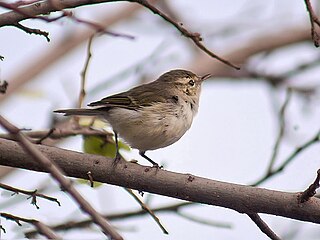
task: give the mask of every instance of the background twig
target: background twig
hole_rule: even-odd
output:
[[[144,211],[146,211],[155,221],[161,229],[165,234],[169,234],[165,227],[163,225],[160,221],[160,220],[155,214],[146,204],[142,202],[139,198],[131,189],[125,188],[126,191],[137,201]]]
[[[49,239],[62,239],[60,236],[55,233],[52,229],[41,222],[37,220],[33,219],[24,218],[10,214],[6,213],[0,213],[0,216],[8,220],[11,220],[15,222],[20,226],[22,226],[23,225],[19,222],[25,222],[33,225],[36,229],[38,233],[43,235]]]
[[[20,193],[23,194],[30,196],[31,200],[32,198],[31,204],[35,205],[38,210],[39,208],[38,204],[37,206],[37,202],[36,198],[38,197],[51,201],[55,202],[60,206],[61,206],[60,202],[57,199],[37,192],[37,190],[31,191],[29,191],[17,188],[1,183],[0,184],[0,188],[4,189],[8,191],[10,191],[16,194]]]
[[[249,213],[251,214],[247,214],[251,219],[259,228],[262,232],[266,234],[270,239],[275,240],[281,240],[272,230],[261,218],[257,213]]]

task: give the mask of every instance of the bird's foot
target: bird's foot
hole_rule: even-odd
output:
[[[153,163],[153,166],[150,168],[154,168],[158,170],[159,169],[163,169],[163,166],[161,165],[156,164],[158,163]]]
[[[145,155],[145,151],[139,151],[139,154],[144,158],[147,160],[153,165],[152,168],[161,169],[163,169],[163,167],[161,164],[160,166],[154,161],[152,159]]]

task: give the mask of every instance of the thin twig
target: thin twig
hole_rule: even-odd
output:
[[[47,133],[48,134],[46,134],[40,138],[40,139],[35,142],[38,144],[42,144],[42,142],[48,138],[53,134],[56,129],[55,128],[51,128]]]
[[[128,34],[112,32],[105,29],[104,27],[97,23],[90,21],[78,18],[73,15],[68,15],[68,17],[75,21],[79,23],[81,23],[88,26],[93,28],[99,33],[101,33],[113,36],[114,37],[119,37],[126,38],[130,40],[134,40],[136,38],[133,36]]]
[[[292,91],[289,87],[286,92],[286,97],[284,102],[281,108],[279,113],[280,127],[277,139],[276,140],[273,150],[272,156],[268,167],[267,172],[268,173],[272,172],[272,169],[278,154],[279,149],[281,141],[283,137],[285,129],[285,112],[292,95]]]
[[[146,0],[133,0],[129,2],[135,2],[141,5],[142,5],[151,11],[155,14],[158,15],[171,24],[184,36],[192,40],[196,46],[197,46],[204,52],[210,56],[228,65],[229,66],[234,68],[238,70],[241,68],[237,66],[219,56],[212,52],[204,46],[201,42],[203,40],[200,34],[196,32],[191,32],[184,28],[182,24],[176,22],[171,18],[167,15],[160,11],[159,9],[152,5]]]
[[[83,70],[81,72],[81,86],[78,103],[78,107],[81,108],[86,94],[85,88],[86,82],[86,77],[88,68],[92,54],[91,49],[92,43],[94,36],[93,34],[89,39],[87,49],[87,54]]]
[[[49,171],[51,176],[59,183],[61,188],[68,192],[77,203],[83,211],[90,215],[94,222],[99,225],[105,234],[113,239],[118,240],[123,239],[117,231],[109,224],[107,220],[100,215],[90,204],[89,202],[84,199],[72,184],[71,180],[68,179],[63,176],[63,172],[59,166],[54,162],[49,159],[38,150],[28,139],[19,129],[10,123],[4,118],[0,115],[0,124],[10,133],[14,136],[21,146],[29,155],[33,157],[34,161],[36,161],[43,165]]]
[[[259,185],[264,182],[268,179],[284,170],[285,167],[294,159],[301,153],[309,147],[314,144],[319,142],[320,140],[320,129],[313,137],[300,146],[295,149],[283,162],[282,164],[275,169],[270,172],[266,174],[258,180],[252,184],[251,185],[251,186],[255,186]]]
[[[303,192],[301,194],[299,197],[299,202],[302,203],[306,202],[307,201],[316,194],[316,190],[320,187],[320,182],[319,184],[320,178],[320,169],[318,169],[317,174],[317,176],[313,183]]]
[[[219,222],[206,219],[201,219],[198,217],[192,216],[188,214],[184,213],[183,213],[180,211],[178,211],[177,214],[182,217],[191,221],[210,226],[221,228],[231,229],[232,227],[232,225],[228,223]]]
[[[90,188],[91,186],[93,189],[94,185],[94,181],[92,176],[92,172],[90,171],[88,171],[87,174],[90,184]]]
[[[169,233],[162,224],[159,219],[155,214],[145,203],[140,200],[138,196],[136,196],[132,190],[127,188],[123,188],[139,203],[139,204],[145,212],[146,211],[152,217],[162,230],[164,234],[169,234]]]
[[[24,132],[25,135],[29,137],[33,142],[33,139],[37,139],[35,143],[39,144],[43,141],[48,138],[53,139],[59,139],[77,135],[90,136],[97,136],[110,137],[114,135],[110,133],[103,130],[90,128],[92,127],[79,126],[75,128],[72,126],[66,126],[68,127],[60,128],[53,128],[48,130],[38,131],[28,131]],[[2,138],[10,140],[15,140],[14,136],[11,135],[13,134],[0,134],[0,138]]]
[[[46,238],[51,239],[63,239],[58,235],[49,227],[43,223],[37,220],[33,219],[24,218],[10,214],[6,213],[0,213],[0,216],[8,220],[12,220],[12,221],[16,222],[17,225],[21,226],[23,225],[19,222],[25,222],[33,225],[38,233],[44,235]]]
[[[310,0],[304,0],[307,8],[307,10],[309,14],[310,21],[311,27],[311,35],[315,46],[318,47],[320,46],[320,36],[317,31],[315,24],[319,26],[317,27],[320,27],[320,21],[318,17],[316,15],[314,11],[310,2]]]
[[[46,38],[47,42],[50,42],[49,33],[45,31],[43,31],[39,29],[30,28],[23,25],[19,23],[16,23],[12,25],[14,26],[29,34],[32,34],[44,36]]]
[[[14,192],[14,194],[19,194],[19,193],[30,196],[30,198],[32,198],[31,204],[35,205],[38,210],[39,208],[39,206],[37,204],[36,196],[50,201],[56,202],[59,206],[61,206],[60,202],[57,199],[37,192],[37,190],[31,191],[29,191],[17,188],[1,183],[0,184],[0,188],[4,189],[8,191]]]
[[[260,217],[257,213],[251,213],[247,214],[251,219],[259,228],[262,232],[266,234],[270,239],[275,240],[280,240],[280,236],[279,238],[272,230]]]

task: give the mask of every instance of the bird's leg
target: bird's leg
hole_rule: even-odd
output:
[[[116,148],[116,155],[114,159],[114,163],[120,162],[119,161],[121,158],[119,151],[119,148],[118,135],[116,131],[114,131],[115,142]]]
[[[154,165],[151,167],[154,167],[158,169],[160,168],[160,169],[164,167],[162,166],[160,166],[150,158],[149,157],[145,155],[145,151],[139,151],[140,156],[141,156],[147,160]]]

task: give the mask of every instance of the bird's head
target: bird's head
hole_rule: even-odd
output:
[[[198,76],[192,72],[190,71],[178,69],[176,70],[172,70],[168,72],[165,73],[159,77],[158,81],[164,82],[172,86],[172,85],[182,91],[188,96],[192,98],[195,97],[199,97],[201,89],[201,85],[204,80],[212,76],[209,74],[207,74],[203,76]]]

